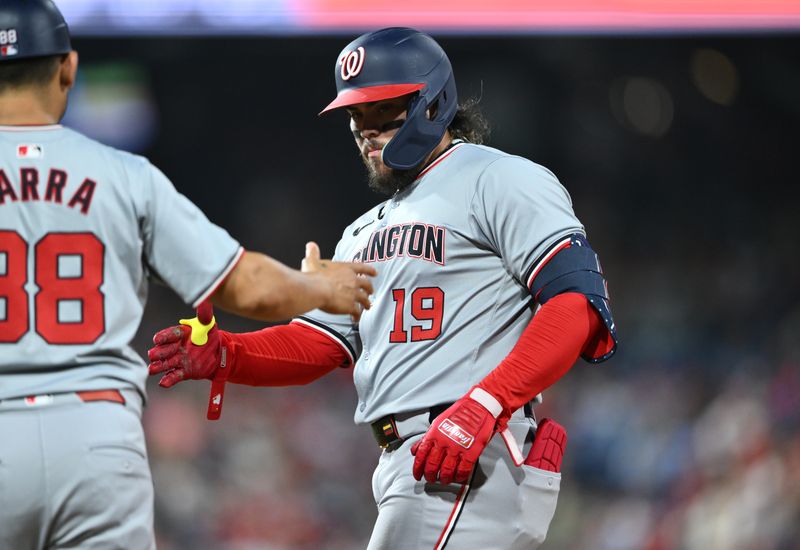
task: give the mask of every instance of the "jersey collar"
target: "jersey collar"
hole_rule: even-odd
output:
[[[420,172],[415,181],[417,181],[423,177],[446,158],[452,154],[453,152],[464,144],[463,140],[456,139],[451,143],[450,147],[446,150],[437,158],[433,162]]]
[[[57,130],[64,127],[60,124],[52,124],[48,125],[0,125],[0,131],[9,132],[21,132],[44,131],[48,131]]]

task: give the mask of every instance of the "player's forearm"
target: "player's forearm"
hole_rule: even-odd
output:
[[[506,413],[510,413],[524,405],[567,373],[587,346],[591,346],[606,329],[598,314],[581,293],[566,293],[557,296],[548,301],[531,321],[510,353],[479,385],[495,397],[503,406]]]
[[[340,347],[329,338],[316,331],[299,324],[294,324],[272,327],[260,331],[242,334],[222,333],[223,345],[227,347],[230,360],[230,370],[227,380],[234,383],[256,386],[287,386],[307,384],[323,376],[338,367],[349,363],[349,358]]]
[[[212,297],[212,302],[225,310],[239,315],[264,321],[279,321],[293,317],[322,306],[328,298],[329,288],[323,284],[318,275],[311,273],[302,273],[260,253],[246,252],[240,262]]]

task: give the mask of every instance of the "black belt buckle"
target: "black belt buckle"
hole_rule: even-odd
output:
[[[375,439],[381,448],[390,452],[395,450],[402,445],[403,439],[398,436],[396,424],[393,415],[389,415],[372,423],[371,425]]]

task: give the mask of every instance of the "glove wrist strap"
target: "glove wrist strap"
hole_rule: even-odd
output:
[[[469,392],[469,397],[480,404],[490,412],[495,419],[499,417],[503,410],[502,406],[494,396],[485,390],[479,387],[475,387]]]
[[[207,420],[219,420],[221,413],[225,390],[225,384],[230,370],[228,363],[228,346],[223,344],[221,347],[220,364],[212,379],[208,403],[207,416]]]
[[[469,394],[470,398],[476,401],[484,407],[497,419],[503,411],[503,408],[499,401],[491,394],[485,390],[479,387],[475,387]],[[513,461],[516,466],[520,466],[524,463],[524,458],[518,444],[510,430],[507,426],[503,425],[500,430],[500,434],[506,446]]]

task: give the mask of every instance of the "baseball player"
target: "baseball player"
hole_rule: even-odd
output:
[[[600,263],[574,213],[568,193],[549,170],[523,158],[481,145],[485,124],[472,103],[459,106],[451,64],[442,48],[431,37],[409,28],[391,28],[365,34],[348,45],[335,60],[336,97],[324,110],[345,109],[372,187],[391,196],[346,227],[336,249],[335,259],[380,265],[371,309],[356,323],[346,316],[314,311],[286,325],[246,334],[231,334],[212,327],[206,346],[191,344],[192,329],[181,325],[157,333],[149,372],[164,375],[160,383],[168,388],[183,379],[215,377],[242,384],[272,386],[307,383],[338,367],[353,367],[358,396],[355,423],[370,425],[383,451],[371,482],[379,513],[368,549],[535,549],[545,538],[560,488],[560,463],[567,435],[552,419],[535,420],[532,408],[540,393],[564,375],[580,356],[594,364],[608,359],[616,350],[616,333]]]
[[[51,0],[1,0],[0,5],[0,548],[9,550],[55,548],[123,548],[127,550],[154,549],[153,491],[140,419],[146,374],[143,361],[128,347],[141,320],[149,277],[159,277],[187,302],[196,306],[208,298],[226,310],[265,320],[287,319],[316,307],[357,318],[373,289],[366,275],[375,274],[371,266],[321,261],[317,246],[309,243],[306,264],[312,265],[310,274],[292,270],[261,254],[246,251],[222,229],[209,222],[199,209],[177,192],[166,177],[143,158],[111,149],[59,125],[78,64],[64,19]]]

